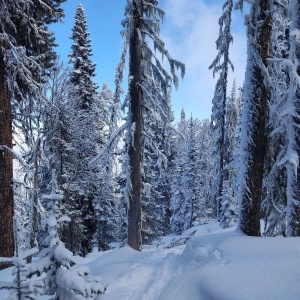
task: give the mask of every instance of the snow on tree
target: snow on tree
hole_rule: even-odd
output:
[[[189,125],[186,146],[186,161],[184,167],[184,175],[183,184],[185,192],[185,203],[183,203],[183,208],[184,220],[183,229],[186,230],[192,227],[194,219],[194,206],[199,197],[198,193],[199,191],[197,183],[199,183],[198,163],[199,155],[198,148],[196,142],[196,137],[195,122],[191,116],[189,121]]]
[[[300,224],[299,215],[300,211],[299,192],[299,179],[298,175],[299,165],[299,144],[300,140],[299,121],[300,99],[300,62],[299,58],[300,54],[300,4],[299,0],[294,1],[292,0],[289,3],[290,24],[289,35],[289,53],[288,58],[280,58],[270,59],[271,62],[279,64],[288,76],[287,83],[287,91],[282,94],[278,107],[279,121],[279,126],[273,130],[273,134],[279,134],[282,139],[282,147],[278,153],[276,159],[276,163],[277,167],[285,166],[285,192],[286,206],[285,210],[286,214],[286,236],[300,236]],[[282,211],[280,206],[277,210]]]
[[[206,224],[210,221],[215,218],[215,205],[214,192],[213,185],[215,177],[214,172],[212,155],[213,149],[213,138],[211,137],[210,122],[207,118],[201,121],[197,120],[195,121],[196,132],[197,158],[197,162],[198,170],[196,176],[198,181],[195,181],[195,185],[197,186],[197,198],[193,205],[193,225]]]
[[[181,117],[180,121],[177,126],[177,138],[175,144],[175,153],[174,166],[172,180],[172,186],[171,191],[172,193],[170,206],[171,212],[171,216],[170,220],[172,232],[176,234],[181,234],[184,229],[184,218],[182,210],[183,206],[183,203],[185,203],[185,196],[183,180],[184,180],[184,167],[186,160],[186,140],[188,124],[186,118],[184,110],[181,110]]]
[[[184,110],[181,114],[181,119],[177,127],[178,134],[175,144],[175,155],[172,182],[171,213],[170,223],[173,233],[180,234],[185,230],[193,226],[207,223],[212,217],[215,205],[212,185],[214,179],[211,155],[212,151],[212,142],[209,121],[205,120],[201,122],[196,119],[190,119],[188,122],[185,118]]]
[[[268,144],[268,150],[265,164],[264,197],[262,204],[262,210],[265,216],[265,222],[264,235],[269,236],[286,235],[286,207],[287,203],[286,196],[286,170],[284,166],[276,164],[281,158],[281,150],[284,146],[286,135],[287,134],[281,124],[281,111],[285,101],[283,96],[287,94],[289,82],[287,70],[277,63],[270,62],[268,68],[272,81],[271,98],[269,106]],[[287,0],[274,4],[276,9],[272,15],[273,20],[271,45],[272,57],[279,58],[288,59],[289,55],[289,27],[290,19],[288,16],[288,1]],[[277,131],[278,127],[282,129]]]
[[[0,5],[0,37],[0,88],[1,92],[0,97],[1,124],[0,141],[0,187],[1,191],[0,198],[1,207],[0,230],[2,238],[2,242],[0,248],[0,255],[9,257],[13,256],[13,194],[11,181],[13,177],[12,170],[12,155],[8,149],[12,149],[12,115],[18,116],[17,111],[20,103],[26,102],[29,106],[33,103],[32,99],[38,100],[41,98],[40,87],[43,78],[55,55],[52,49],[54,42],[53,34],[48,31],[47,24],[59,21],[63,15],[60,6],[61,0],[55,0],[50,3],[46,3],[42,1],[37,2],[1,0]]]
[[[215,181],[217,217],[220,213],[220,206],[222,206],[222,189],[224,178],[224,168],[226,151],[225,146],[225,133],[226,111],[227,87],[227,80],[229,67],[233,68],[232,62],[229,58],[229,47],[233,40],[231,33],[231,23],[233,4],[233,0],[226,0],[223,6],[223,13],[219,20],[220,29],[219,32],[219,36],[216,42],[216,45],[218,52],[217,56],[208,69],[213,69],[213,76],[220,71],[220,75],[215,88],[214,97],[212,103],[212,114],[211,119],[213,134],[215,138],[215,145],[213,155],[215,159],[215,168],[216,176]]]
[[[267,69],[267,59],[270,53],[271,15],[272,1],[258,0],[250,3],[250,13],[245,19],[247,26],[247,37],[248,41],[247,58],[244,98],[242,117],[240,158],[239,187],[238,199],[239,201],[239,226],[245,234],[253,236],[260,236],[260,213],[262,193],[263,175],[265,159],[266,147],[267,104],[270,99],[270,80]],[[241,0],[236,4],[241,5]]]
[[[285,165],[287,172],[287,236],[300,236],[300,207],[299,192],[300,182],[298,174],[299,169],[300,137],[299,119],[300,105],[300,0],[291,0],[289,6],[289,12],[291,16],[290,33],[290,41],[289,60],[281,62],[287,70],[290,78],[288,97],[285,107],[287,123],[288,140],[286,144],[286,152],[279,164]],[[285,114],[283,110],[282,115]]]
[[[41,165],[39,174],[40,178],[39,186],[40,194],[45,194],[52,177],[52,171],[53,169],[57,170],[58,184],[62,187],[66,182],[67,177],[65,176],[67,164],[71,157],[72,150],[70,129],[71,125],[71,121],[69,117],[69,113],[70,109],[69,104],[69,96],[71,87],[69,79],[70,69],[57,59],[54,65],[51,69],[48,80],[44,87],[45,93],[47,96],[49,105],[46,108],[43,117],[44,128],[43,129],[44,135],[41,150],[42,154]],[[72,251],[77,247],[81,232],[74,231],[68,235],[68,240],[63,240]],[[42,248],[43,244],[43,233],[41,227],[38,236],[39,244]],[[45,200],[41,199],[42,204],[46,207]],[[74,241],[74,244],[68,244],[69,240]]]
[[[64,222],[70,222],[70,218],[62,214],[60,208],[60,203],[63,198],[63,196],[58,188],[55,170],[52,171],[51,192],[47,195],[43,195],[43,198],[49,199],[48,206],[50,209],[49,216],[42,221],[43,226],[45,226],[47,234],[45,237],[45,243],[46,247],[39,252],[39,259],[35,264],[31,264],[28,268],[27,277],[30,278],[34,276],[42,277],[41,282],[45,285],[40,294],[53,296],[52,300],[87,299],[99,299],[99,296],[105,292],[106,287],[99,278],[91,276],[87,267],[82,267],[74,268],[75,262],[72,252],[65,248],[64,243],[60,240],[59,232]]]
[[[117,148],[116,141],[103,156],[100,162],[102,175],[101,176],[101,183],[98,187],[99,191],[99,195],[94,203],[95,211],[97,222],[96,242],[98,246],[99,251],[104,251],[110,249],[110,243],[118,240],[117,236],[118,228],[118,216],[117,209],[118,205],[115,191],[116,187],[116,170],[118,167],[116,162],[114,150]],[[118,125],[117,123],[119,119],[119,102],[106,83],[104,83],[99,95],[103,112],[99,117],[104,121],[105,127],[103,138],[103,142],[115,131]]]
[[[235,80],[232,88],[231,95],[227,97],[226,112],[225,140],[224,143],[226,150],[224,154],[224,173],[220,212],[219,216],[220,226],[224,228],[232,226],[236,224],[238,220],[238,207],[236,199],[236,177],[238,169],[234,163],[235,159],[235,154],[238,143],[239,129],[240,119],[241,99],[237,96],[236,85]]]
[[[152,148],[155,148],[152,138],[147,135],[143,128],[144,123],[143,118],[145,112],[149,112],[148,117],[160,124],[167,124],[169,110],[164,110],[169,104],[168,96],[172,78],[176,88],[178,84],[178,79],[176,75],[176,69],[180,68],[183,76],[184,72],[184,65],[171,57],[163,42],[159,37],[160,21],[163,17],[164,13],[158,6],[158,1],[154,0],[146,2],[139,0],[127,1],[126,12],[126,18],[123,22],[125,29],[124,33],[129,49],[130,62],[129,71],[129,97],[127,97],[128,112],[127,125],[127,132],[129,136],[127,150],[128,148],[129,163],[130,183],[126,185],[131,189],[126,194],[129,196],[128,201],[128,245],[134,249],[139,250],[141,243],[141,200],[142,192],[143,152],[145,143],[149,144]],[[154,49],[161,53],[164,58],[165,56],[170,64],[172,77],[167,73],[153,51],[149,44],[152,39]],[[160,103],[164,103],[163,107]]]
[[[22,254],[20,250],[20,245],[17,231],[18,231],[17,219],[18,218],[14,217],[14,225],[15,255],[10,258],[0,258],[0,263],[9,263],[14,266],[12,273],[14,277],[13,282],[0,282],[0,289],[6,289],[11,291],[9,297],[6,299],[11,300],[35,300],[37,295],[40,294],[44,287],[43,282],[39,281],[29,281],[27,277],[27,266],[25,260],[34,255],[38,254],[38,248],[34,248],[24,251]]]
[[[64,228],[63,238],[74,253],[79,253],[84,256],[91,252],[95,243],[94,238],[97,231],[97,225],[100,225],[97,219],[104,217],[99,214],[99,209],[102,205],[101,201],[107,201],[107,193],[113,194],[111,191],[112,187],[108,187],[107,180],[110,176],[108,168],[101,165],[99,161],[89,167],[88,162],[100,151],[104,144],[108,134],[108,127],[107,129],[110,103],[110,99],[105,99],[110,91],[106,88],[102,91],[102,95],[107,94],[104,98],[97,90],[97,86],[92,79],[95,75],[95,64],[91,62],[92,51],[91,46],[91,42],[88,37],[86,16],[82,5],[78,4],[75,17],[75,22],[71,39],[73,40],[72,49],[70,55],[70,61],[72,65],[71,76],[71,83],[72,89],[69,94],[68,108],[67,117],[69,121],[69,126],[67,129],[69,136],[67,157],[62,175],[64,179],[63,189],[66,191],[65,208],[73,221]],[[72,236],[75,231],[77,236]],[[97,214],[94,209],[98,210]]]
[[[77,7],[75,17],[75,22],[72,31],[71,39],[74,41],[71,47],[72,51],[69,55],[73,68],[71,74],[71,81],[73,84],[75,89],[75,93],[78,97],[80,106],[83,110],[89,108],[94,98],[98,86],[94,83],[92,79],[95,75],[95,70],[96,64],[92,62],[90,58],[92,55],[91,42],[88,38],[90,34],[87,30],[87,22],[85,12],[82,4],[78,4]]]

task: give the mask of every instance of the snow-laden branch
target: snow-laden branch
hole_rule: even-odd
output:
[[[111,146],[112,144],[121,133],[128,128],[129,124],[129,122],[127,121],[112,134],[108,141],[107,141],[102,149],[96,157],[91,160],[88,164],[90,166],[100,159],[101,159]]]

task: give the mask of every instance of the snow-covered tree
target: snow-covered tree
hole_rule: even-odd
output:
[[[32,99],[39,100],[41,97],[40,90],[40,83],[43,82],[43,78],[55,55],[52,49],[54,42],[53,34],[48,31],[47,24],[58,21],[62,16],[62,11],[59,5],[64,0],[54,0],[50,2],[38,1],[23,1],[1,0],[0,5],[0,34],[1,38],[0,45],[0,119],[1,124],[0,139],[0,199],[1,207],[0,228],[2,240],[0,248],[0,256],[5,256],[9,257],[13,256],[13,216],[12,165],[12,156],[9,149],[12,149],[12,115],[17,116],[16,112],[20,103],[25,101],[29,106],[33,103]]]
[[[88,38],[86,16],[82,5],[78,4],[75,17],[75,22],[71,38],[73,41],[72,50],[69,56],[72,66],[70,82],[72,87],[69,96],[67,117],[69,121],[69,126],[67,130],[69,134],[68,155],[62,175],[65,181],[63,185],[66,195],[65,204],[65,208],[72,219],[71,223],[67,225],[64,231],[63,238],[71,250],[84,256],[91,251],[95,243],[94,239],[98,222],[96,218],[102,218],[100,215],[96,216],[95,208],[99,209],[99,204],[106,193],[107,195],[107,173],[108,169],[102,166],[99,161],[91,166],[88,165],[89,161],[100,151],[107,137],[108,131],[107,127],[109,108],[110,104],[106,98],[101,96],[97,90],[97,86],[92,79],[95,75],[95,65],[91,60],[92,53],[91,42]],[[101,94],[108,93],[107,89]],[[76,238],[72,235],[76,232]]]
[[[215,139],[215,145],[213,155],[215,162],[215,171],[216,175],[215,180],[216,200],[217,216],[219,216],[222,199],[222,190],[224,175],[225,154],[227,150],[225,147],[225,132],[226,110],[227,88],[228,75],[229,67],[233,68],[232,62],[229,58],[229,47],[233,40],[231,33],[231,24],[233,4],[233,0],[226,0],[223,6],[223,13],[219,20],[219,24],[220,28],[219,32],[219,36],[216,42],[216,47],[218,51],[217,56],[208,69],[213,69],[213,75],[220,72],[219,78],[216,84],[214,96],[212,103],[213,103],[211,120],[212,124],[213,135]]]
[[[279,203],[280,205],[277,209],[281,216],[286,212],[286,236],[300,236],[300,222],[299,215],[300,211],[299,192],[299,178],[298,174],[299,170],[299,148],[300,136],[299,125],[300,97],[300,42],[299,38],[300,20],[300,0],[292,1],[289,2],[290,25],[289,32],[289,51],[288,58],[281,57],[269,60],[280,66],[287,76],[287,90],[282,93],[277,109],[279,122],[278,127],[274,129],[273,134],[277,135],[281,138],[282,146],[280,150],[277,154],[275,167],[280,168],[283,166],[285,170],[284,174],[285,192],[284,199],[286,199],[286,208],[284,208],[284,203]],[[276,206],[276,204],[273,200],[273,205]]]
[[[175,149],[175,155],[172,182],[171,212],[171,216],[170,220],[173,233],[180,234],[185,230],[195,225],[204,224],[208,222],[212,217],[215,206],[214,195],[212,187],[214,177],[211,157],[213,140],[211,137],[210,126],[210,122],[207,120],[200,121],[196,119],[191,119],[187,121],[183,112],[180,121],[177,127],[178,132]]]
[[[250,3],[250,14],[246,17],[248,46],[247,53],[247,61],[244,99],[242,117],[240,158],[239,187],[238,200],[239,198],[239,224],[243,232],[248,235],[255,236],[260,236],[260,213],[262,193],[263,174],[267,141],[266,140],[267,106],[270,99],[270,82],[267,69],[267,59],[270,53],[271,15],[272,5],[272,1],[258,0]],[[237,6],[241,6],[242,1],[238,1]]]
[[[48,217],[41,222],[45,228],[47,233],[45,237],[45,247],[39,254],[39,259],[36,263],[29,266],[26,276],[30,278],[35,275],[42,278],[43,288],[39,293],[42,295],[51,295],[55,300],[80,299],[98,299],[100,294],[104,293],[106,289],[106,285],[101,282],[100,278],[92,277],[89,273],[89,269],[85,267],[74,268],[75,262],[72,252],[66,249],[60,238],[59,233],[62,224],[70,221],[70,218],[62,214],[60,208],[60,203],[63,198],[62,192],[58,189],[55,170],[52,171],[51,192],[47,195],[43,195],[43,198],[49,199],[48,206],[50,210]]]
[[[14,257],[8,258],[0,258],[0,263],[9,263],[14,266],[12,273],[14,277],[12,282],[0,282],[0,289],[5,289],[10,290],[10,294],[7,300],[35,300],[37,295],[40,294],[44,287],[43,282],[39,281],[29,281],[27,277],[27,270],[26,259],[38,253],[38,248],[33,248],[23,252],[20,251],[20,244],[17,230],[18,231],[17,219],[18,218],[14,217],[14,227],[15,253]]]
[[[239,130],[240,121],[241,99],[237,94],[235,81],[234,81],[231,93],[229,97],[227,97],[226,110],[225,142],[224,165],[224,172],[222,194],[220,205],[220,212],[219,216],[220,226],[224,228],[232,226],[236,224],[238,220],[238,205],[236,199],[236,185],[235,187],[237,173],[238,169],[234,162],[237,149],[236,148],[238,144]]]
[[[127,193],[128,197],[128,244],[134,249],[139,250],[141,243],[141,206],[143,162],[143,151],[145,143],[155,148],[152,137],[147,135],[143,128],[144,124],[143,117],[147,110],[149,118],[161,124],[167,125],[169,110],[164,110],[169,104],[169,89],[172,79],[162,66],[149,45],[149,41],[153,41],[153,47],[163,55],[170,62],[171,72],[175,86],[179,83],[176,74],[176,68],[180,68],[183,76],[184,70],[184,65],[171,57],[163,42],[159,37],[160,21],[165,14],[158,6],[158,1],[154,0],[146,2],[139,0],[127,1],[126,12],[126,19],[122,22],[125,28],[124,32],[129,49],[130,62],[129,71],[129,95],[127,105],[128,105],[127,130],[129,136],[127,145],[129,160],[130,183],[126,185],[131,189]]]
[[[287,93],[289,82],[288,74],[287,70],[277,63],[270,62],[268,67],[270,76],[272,81],[271,98],[269,106],[268,141],[268,148],[265,165],[264,194],[262,205],[262,210],[265,216],[265,222],[264,235],[271,236],[286,235],[286,207],[287,203],[286,196],[286,168],[282,165],[278,165],[278,162],[281,158],[281,150],[284,146],[284,142],[287,134],[284,129],[281,122],[282,120],[281,112],[285,102],[284,98]],[[280,3],[274,3],[276,9],[272,15],[273,21],[271,40],[271,57],[278,59],[281,58],[288,59],[289,55],[289,26],[290,20],[288,12],[288,0],[285,0]],[[281,128],[278,132],[277,128]]]
[[[108,150],[100,162],[102,171],[101,180],[101,184],[98,188],[100,189],[100,195],[96,204],[95,202],[95,212],[97,216],[97,223],[98,221],[96,237],[98,245],[98,249],[102,251],[110,249],[109,243],[117,240],[118,223],[116,219],[118,218],[117,207],[118,205],[115,191],[116,187],[116,169],[118,168],[115,156],[115,151],[116,145],[112,145],[109,152]],[[109,137],[116,129],[118,125],[117,123],[119,119],[119,103],[115,96],[106,83],[104,83],[100,95],[103,112],[100,118],[104,119],[106,125],[105,139]]]

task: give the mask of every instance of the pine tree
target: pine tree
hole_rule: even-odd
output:
[[[184,110],[181,114],[181,119],[177,127],[178,134],[175,143],[175,155],[172,182],[171,213],[170,223],[173,233],[180,234],[185,230],[193,226],[207,223],[212,219],[215,203],[213,200],[214,195],[212,185],[214,178],[211,154],[213,141],[211,137],[210,126],[210,122],[206,120],[201,121],[191,118],[188,122],[185,118]]]
[[[262,193],[263,173],[265,160],[266,144],[267,103],[270,99],[270,93],[268,85],[267,59],[270,53],[271,16],[270,12],[272,7],[270,1],[260,0],[252,3],[250,9],[250,14],[246,17],[248,45],[245,90],[245,97],[243,105],[241,140],[241,164],[239,177],[240,179],[240,187],[238,196],[240,208],[240,216],[239,223],[242,230],[246,235],[256,236],[260,236],[260,213]],[[243,1],[240,1],[236,4],[241,5]]]
[[[98,251],[104,251],[110,249],[110,243],[118,240],[117,235],[118,229],[117,220],[118,216],[117,209],[118,204],[115,193],[116,183],[115,173],[117,166],[114,155],[114,150],[117,146],[115,142],[110,148],[110,151],[106,152],[99,163],[100,163],[102,172],[100,185],[98,188],[100,193],[95,202],[95,212],[98,224],[97,226],[96,241],[98,245]],[[103,142],[116,130],[118,118],[118,102],[106,83],[103,86],[99,96],[103,112],[100,116],[107,128],[102,138]]]
[[[99,278],[92,277],[89,273],[89,269],[85,267],[78,268],[74,268],[75,264],[73,255],[70,251],[66,249],[63,243],[60,239],[59,232],[61,227],[64,222],[69,222],[70,218],[62,214],[60,208],[60,203],[63,197],[57,183],[55,170],[52,171],[51,190],[50,194],[42,196],[49,200],[48,205],[50,209],[49,216],[42,221],[46,229],[45,243],[46,247],[39,253],[39,261],[35,264],[30,265],[28,268],[27,277],[30,278],[34,276],[41,277],[45,272],[45,276],[40,280],[43,284],[43,288],[40,292],[41,295],[48,295],[55,296],[52,298],[58,300],[77,299],[98,299],[99,295],[105,293],[106,287]]]
[[[225,147],[226,151],[224,157],[224,177],[221,201],[220,204],[220,213],[219,217],[220,225],[223,228],[229,227],[235,225],[238,220],[238,207],[236,199],[236,191],[235,182],[237,174],[237,169],[234,162],[236,149],[238,142],[237,138],[239,133],[238,134],[240,119],[240,110],[241,106],[240,99],[237,95],[236,86],[235,80],[232,88],[231,95],[227,99],[226,110],[225,143]]]
[[[82,109],[86,109],[90,107],[94,99],[96,91],[98,87],[91,78],[95,76],[95,70],[96,64],[92,62],[90,58],[92,55],[91,42],[88,38],[90,34],[87,30],[87,24],[85,12],[82,4],[78,4],[76,10],[74,28],[73,26],[71,38],[73,40],[72,49],[71,53],[69,54],[70,60],[73,66],[71,77],[71,81],[73,84],[75,89],[75,93],[78,97],[79,103],[79,107]]]
[[[286,62],[290,78],[288,100],[286,106],[290,108],[293,107],[294,109],[288,118],[290,123],[288,133],[287,149],[286,156],[282,159],[281,163],[284,163],[287,170],[287,236],[300,236],[300,205],[299,194],[300,180],[298,175],[299,169],[300,137],[299,119],[300,107],[300,42],[299,38],[300,22],[300,0],[291,0],[289,6],[289,12],[291,16],[290,35],[290,46],[289,57],[290,61]]]
[[[220,213],[220,209],[224,174],[225,155],[226,151],[225,146],[225,132],[226,110],[227,88],[227,80],[229,67],[233,68],[232,62],[229,58],[229,47],[233,40],[231,33],[231,18],[233,6],[233,0],[226,0],[223,6],[223,13],[219,20],[220,29],[219,32],[219,36],[216,42],[216,46],[218,51],[218,55],[208,69],[213,69],[213,74],[220,72],[220,75],[216,85],[213,101],[212,114],[211,118],[213,134],[215,138],[214,157],[215,157],[216,183],[215,182],[217,217]]]
[[[159,37],[159,23],[164,14],[162,10],[157,7],[159,1],[153,0],[146,2],[139,0],[128,1],[126,8],[126,19],[123,23],[126,29],[126,36],[129,47],[130,64],[129,69],[129,98],[128,106],[129,110],[127,124],[129,139],[128,149],[130,172],[130,189],[128,203],[129,207],[128,214],[128,245],[134,249],[139,250],[141,243],[141,207],[142,185],[143,151],[146,138],[149,144],[154,142],[143,134],[143,115],[146,107],[151,112],[148,116],[160,123],[168,120],[168,112],[161,111],[161,101],[166,103],[163,108],[167,106],[169,89],[171,78],[165,70],[148,45],[147,38],[153,41],[155,49],[159,51],[169,61],[175,87],[178,83],[178,79],[175,73],[175,68],[181,68],[182,76],[184,72],[184,65],[173,59],[165,48],[165,45]]]
[[[297,0],[289,3],[290,24],[289,35],[289,53],[288,58],[278,58],[270,61],[278,63],[287,76],[287,90],[283,92],[278,106],[279,120],[279,126],[274,130],[274,134],[278,135],[282,143],[282,148],[278,152],[275,166],[280,167],[284,166],[285,171],[284,174],[285,192],[284,199],[286,199],[286,236],[300,236],[300,225],[299,215],[300,211],[299,192],[299,180],[298,176],[299,166],[299,144],[300,140],[299,121],[300,97],[300,59],[299,61],[300,53],[299,31],[300,25],[300,2]]]
[[[38,254],[38,248],[33,248],[28,250],[21,253],[20,249],[20,245],[17,231],[18,231],[17,219],[14,216],[14,229],[15,253],[14,257],[8,258],[0,258],[0,264],[8,262],[14,265],[12,272],[13,277],[14,276],[13,282],[0,282],[0,289],[5,289],[10,290],[9,300],[35,300],[37,295],[40,294],[44,287],[43,282],[37,281],[29,281],[27,277],[27,266],[25,260],[34,255]]]
[[[58,7],[63,0],[56,0],[46,4],[42,1],[23,2],[21,1],[2,0],[0,3],[0,15],[6,17],[1,17],[0,22],[1,26],[0,57],[0,121],[2,129],[0,133],[0,191],[1,214],[0,221],[0,233],[2,237],[2,241],[0,249],[0,256],[5,256],[9,257],[13,256],[13,220],[12,161],[12,156],[9,149],[12,149],[12,113],[18,109],[18,104],[22,101],[29,101],[29,106],[32,98],[40,99],[40,84],[55,55],[51,48],[54,44],[54,39],[52,34],[47,30],[47,24],[58,21],[62,16],[62,10]]]
[[[282,151],[287,133],[286,133],[282,122],[281,111],[285,101],[284,99],[288,89],[289,81],[287,71],[279,63],[270,63],[268,67],[272,82],[271,97],[269,108],[268,143],[268,148],[265,166],[265,173],[264,186],[265,190],[262,205],[262,210],[265,215],[265,222],[264,235],[271,236],[286,235],[286,208],[287,204],[286,191],[286,170],[283,166],[278,164],[281,158]],[[288,59],[289,55],[289,25],[290,19],[288,15],[288,0],[284,0],[281,4],[275,2],[276,11],[272,14],[273,20],[271,46],[272,56],[270,57]]]
[[[184,179],[183,181],[185,193],[185,203],[183,204],[184,216],[184,225],[183,229],[186,230],[192,227],[193,223],[195,219],[194,211],[194,207],[199,197],[198,182],[199,184],[198,171],[198,166],[199,158],[198,153],[199,155],[198,148],[196,142],[196,129],[195,122],[191,116],[189,121],[189,125],[186,146],[186,161],[184,167],[185,171],[184,172]]]
[[[72,64],[71,77],[71,84],[73,88],[69,96],[68,113],[67,117],[71,126],[67,129],[70,135],[69,140],[68,158],[65,165],[63,176],[65,180],[63,187],[66,192],[66,200],[65,208],[71,216],[72,221],[65,230],[64,235],[64,239],[71,247],[72,251],[79,253],[84,256],[91,252],[95,243],[94,239],[97,228],[97,222],[96,218],[95,207],[99,202],[106,187],[106,174],[99,162],[88,167],[89,161],[99,152],[105,141],[107,135],[105,127],[107,123],[105,121],[105,116],[108,110],[109,104],[104,102],[106,100],[101,98],[97,90],[97,86],[92,79],[95,75],[95,64],[91,62],[92,51],[91,46],[91,42],[88,37],[86,16],[82,5],[78,4],[75,17],[75,22],[71,39],[73,39],[72,50],[69,56]],[[72,232],[80,233],[77,237],[76,242],[72,237]]]
[[[188,124],[186,118],[185,112],[182,108],[181,113],[181,117],[180,121],[177,126],[177,137],[175,143],[175,152],[174,167],[172,179],[172,186],[171,190],[172,194],[170,207],[171,211],[171,216],[170,220],[172,232],[176,234],[181,234],[184,229],[184,216],[182,211],[183,205],[185,202],[184,177],[184,168],[186,160],[186,138],[188,131]]]

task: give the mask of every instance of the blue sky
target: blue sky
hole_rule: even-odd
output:
[[[215,83],[217,78],[213,79],[212,72],[208,68],[216,55],[215,42],[218,35],[218,19],[222,12],[222,6],[225,0],[161,0],[160,7],[166,11],[166,17],[161,30],[161,36],[172,56],[186,64],[186,76],[181,83],[177,92],[173,88],[172,99],[172,105],[177,120],[179,117],[181,108],[185,109],[187,115],[193,114],[194,117],[203,118],[210,118],[211,106]],[[114,79],[115,69],[119,61],[123,42],[120,33],[122,29],[121,22],[124,18],[124,10],[127,0],[83,0],[79,1],[85,8],[90,35],[92,42],[93,55],[92,59],[97,65],[95,81],[101,86],[106,81],[109,85],[114,90]],[[235,74],[230,74],[229,82],[230,88],[234,77],[238,84],[242,86],[246,61],[246,42],[242,16],[240,12],[234,12],[233,29],[234,43],[231,47],[231,58],[235,66]],[[63,60],[67,62],[72,42],[69,38],[73,27],[76,8],[78,1],[72,0],[67,0],[63,5],[65,16],[64,22],[50,27],[56,33],[56,40],[59,45],[57,51]]]

